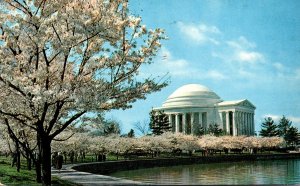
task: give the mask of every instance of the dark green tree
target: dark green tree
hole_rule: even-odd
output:
[[[211,123],[208,128],[208,132],[209,134],[213,134],[215,136],[220,136],[223,132],[223,130],[218,127],[220,126],[216,123]]]
[[[158,135],[160,135],[165,132],[171,131],[172,126],[171,126],[169,122],[168,115],[165,114],[164,111],[154,111],[153,109],[150,113],[150,125],[149,123],[150,129],[151,129],[153,134]]]
[[[278,136],[278,133],[277,126],[274,121],[271,117],[266,117],[268,118],[264,118],[264,121],[261,126],[262,130],[260,132],[260,136],[267,137],[271,137]]]
[[[196,131],[194,131],[196,136],[201,136],[205,134],[205,131],[203,127],[201,126],[199,126],[199,127],[194,130]]]
[[[291,128],[292,122],[283,115],[283,117],[279,120],[278,129],[278,133],[281,138],[282,136],[285,140],[287,139],[285,139],[289,129]]]
[[[103,133],[105,136],[113,134],[120,134],[120,132],[121,132],[119,123],[115,122],[117,121],[111,120],[109,122],[108,120],[106,124],[105,122]]]
[[[299,133],[297,128],[292,126],[293,127],[291,127],[288,129],[284,138],[287,144],[287,145],[292,146],[296,146],[298,144],[299,140]]]
[[[298,144],[299,138],[299,133],[297,128],[292,126],[292,122],[287,118],[283,115],[283,116],[279,121],[278,130],[279,136],[283,137],[288,147],[289,146],[294,146]]]
[[[120,134],[121,130],[120,129],[120,122],[114,118],[106,119],[104,113],[99,113],[93,117],[83,117],[80,122],[80,130],[83,132],[87,131],[90,135],[95,136],[105,136],[113,134]]]
[[[131,138],[135,137],[135,133],[133,129],[132,129],[128,132],[127,137]]]

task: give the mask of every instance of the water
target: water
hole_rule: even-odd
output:
[[[178,166],[162,167],[126,171],[122,171],[111,174],[111,176],[133,180],[153,184],[166,184],[170,185],[181,184],[189,185],[193,184],[202,185],[218,184],[229,185],[240,185],[247,184],[245,185],[266,184],[300,184],[300,159],[298,160],[289,160],[255,161],[251,162],[247,161],[243,162],[221,163],[205,164],[183,165]]]

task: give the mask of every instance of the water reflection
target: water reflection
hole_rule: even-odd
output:
[[[156,184],[167,184],[171,185],[178,184],[202,184],[206,185],[211,184],[237,185],[246,184],[295,184],[300,183],[300,160],[275,160],[270,161],[264,161],[242,162],[222,163],[206,164],[186,165],[167,167],[161,167],[128,171],[121,171],[110,175],[112,176],[129,179],[142,182]]]

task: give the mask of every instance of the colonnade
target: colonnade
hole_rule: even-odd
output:
[[[221,119],[223,124],[223,129],[225,128],[227,133],[234,136],[241,135],[247,135],[249,136],[254,135],[254,113],[250,112],[243,111],[239,111],[233,110],[235,111],[224,111],[220,112]],[[225,113],[225,118],[224,116]]]
[[[194,134],[195,129],[201,126],[204,128],[208,127],[207,126],[207,112],[187,112],[185,113],[179,113],[169,114],[169,120],[172,127],[172,131],[178,133],[190,134]]]
[[[219,114],[221,123],[220,126],[226,133],[234,136],[243,135],[247,135],[249,136],[254,135],[254,113],[250,112],[234,110],[230,110],[226,111],[220,111]],[[172,127],[172,132],[178,133],[191,134],[195,134],[195,130],[199,128],[199,127],[203,127],[204,129],[208,129],[208,116],[209,112],[186,112],[182,113],[168,113],[170,123]],[[214,116],[217,117],[219,116]]]

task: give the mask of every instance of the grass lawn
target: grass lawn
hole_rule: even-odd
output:
[[[0,156],[0,183],[4,184],[13,185],[36,185],[38,186],[43,184],[39,184],[35,181],[36,177],[35,170],[27,171],[25,166],[25,162],[22,161],[20,172],[17,172],[16,167],[11,167],[10,163],[11,159],[10,157]],[[77,185],[70,182],[63,180],[61,180],[56,177],[52,177],[52,184],[55,185],[63,185],[70,186]]]

